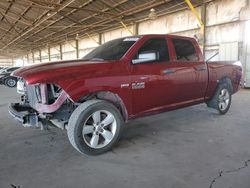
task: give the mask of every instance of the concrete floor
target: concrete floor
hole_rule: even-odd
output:
[[[131,187],[156,188],[160,187],[177,188],[250,188],[250,182],[250,137],[250,90],[243,90],[233,96],[233,101],[230,111],[224,116],[217,115],[214,111],[207,108],[204,104],[141,119],[135,120],[127,124],[120,142],[111,152],[95,157],[83,156],[73,149],[68,141],[66,132],[55,128],[48,131],[43,131],[36,129],[23,128],[10,117],[7,111],[7,106],[10,101],[18,100],[15,90],[0,86],[0,188],[11,188],[11,184],[25,188],[39,188],[50,187],[54,188],[83,187],[93,188],[98,187]]]

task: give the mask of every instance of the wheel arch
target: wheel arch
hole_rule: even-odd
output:
[[[227,84],[229,86],[230,92],[232,95],[233,88],[231,79],[227,76],[222,77],[219,81],[218,79],[217,84],[214,92],[211,98],[206,102],[207,106],[213,108],[217,108],[216,102],[217,102],[215,97],[217,92],[219,88],[222,84]]]
[[[120,112],[122,116],[124,121],[126,122],[128,119],[128,112],[126,106],[120,96],[116,93],[107,90],[103,90],[101,91],[96,91],[88,94],[83,97],[82,97],[76,102],[81,103],[82,103],[89,100],[96,99],[104,100],[109,102],[113,104]]]
[[[225,76],[221,78],[218,82],[216,89],[217,91],[217,87],[218,88],[220,84],[227,83],[229,87],[231,94],[233,91],[233,87],[231,79],[227,76]]]

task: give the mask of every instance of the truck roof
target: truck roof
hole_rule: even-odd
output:
[[[141,37],[147,36],[154,37],[160,37],[158,36],[165,37],[169,37],[180,38],[184,39],[185,38],[189,40],[194,39],[193,37],[182,36],[178,35],[166,34],[145,34],[141,35],[137,35],[124,37],[121,38],[126,38]]]

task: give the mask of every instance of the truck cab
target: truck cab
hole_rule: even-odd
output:
[[[143,38],[128,56],[127,58],[132,60],[129,65],[131,73],[131,84],[135,85],[132,91],[133,114],[142,114],[146,112],[148,113],[157,110],[169,109],[190,104],[191,103],[198,103],[204,100],[208,82],[208,75],[207,66],[203,59],[200,49],[196,41],[193,39],[185,37],[165,35],[150,35]],[[150,55],[153,51],[155,57],[152,61]],[[142,57],[141,61],[137,61]],[[147,95],[143,95],[143,93],[147,93]]]

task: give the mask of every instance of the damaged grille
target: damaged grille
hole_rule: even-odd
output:
[[[41,98],[40,89],[39,85],[27,85],[26,89],[27,95],[27,100],[29,104],[32,108],[35,108],[36,103],[40,103],[41,102]]]
[[[37,103],[44,104],[53,104],[55,101],[59,96],[62,90],[61,89],[61,88],[53,84],[39,84],[37,85],[27,85],[26,88],[26,96],[28,104],[33,108],[36,109],[36,105]]]

